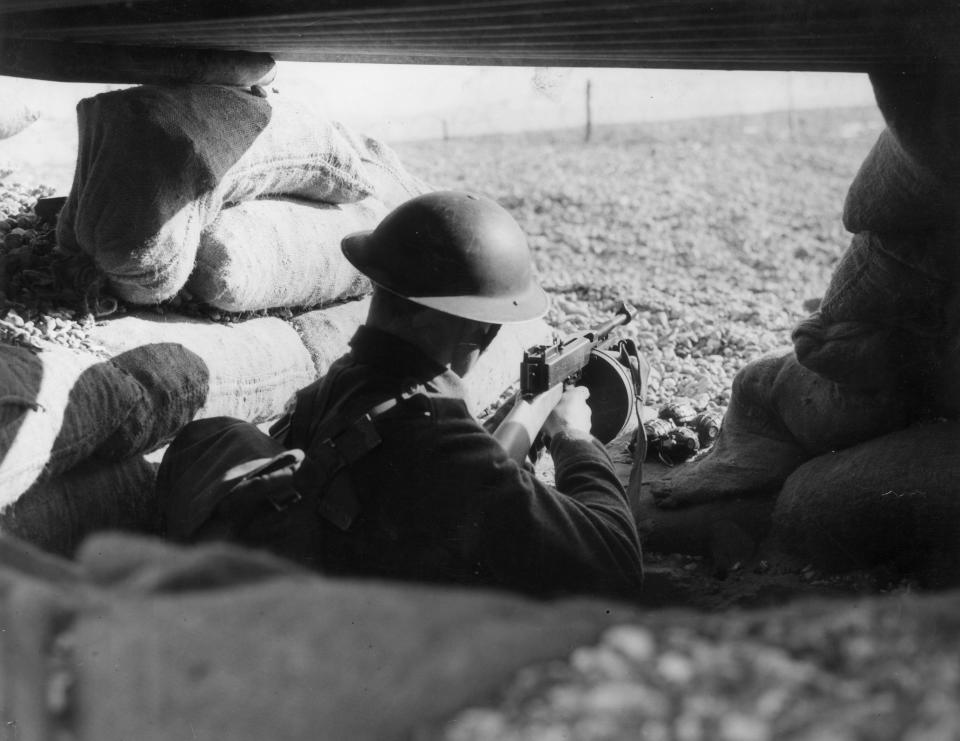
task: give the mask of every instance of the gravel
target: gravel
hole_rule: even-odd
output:
[[[452,741],[543,741],[547,740],[612,741],[629,738],[650,741],[860,741],[957,739],[960,735],[960,619],[957,612],[960,595],[927,599],[875,600],[853,605],[814,603],[755,614],[703,617],[688,613],[657,613],[638,624],[621,624],[608,629],[596,644],[577,648],[565,659],[523,669],[493,703],[464,710],[442,728],[424,732],[419,738]]]

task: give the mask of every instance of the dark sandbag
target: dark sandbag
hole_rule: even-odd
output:
[[[875,392],[834,383],[800,365],[792,351],[785,350],[762,357],[750,363],[735,376],[731,399],[716,442],[703,457],[678,466],[662,479],[651,483],[650,491],[659,507],[681,507],[745,495],[772,497],[795,469],[810,458],[834,450],[839,450],[903,427],[909,422],[909,400],[893,393]]]
[[[903,571],[920,576],[927,584],[941,586],[960,582],[960,422],[945,422],[912,426],[835,453],[818,456],[801,466],[786,480],[774,510],[774,533],[783,545],[823,570],[833,571],[874,566],[892,562]]]
[[[156,534],[159,530],[159,511],[155,495],[156,463],[137,456],[120,462],[114,463],[89,460],[60,475],[38,482],[19,497],[15,503],[0,511],[0,532],[18,537],[47,551],[70,556],[85,537],[98,531],[115,529]]]
[[[960,206],[960,199],[953,186],[905,151],[890,128],[883,131],[860,167],[846,195],[842,218],[845,228],[852,233],[868,231],[896,233],[918,232],[948,226],[956,220]]]
[[[871,79],[878,104],[887,124],[851,185],[844,207],[843,222],[849,231],[912,232],[955,225],[960,213],[960,75],[955,66],[946,64],[910,71],[900,69],[871,73]]]
[[[309,201],[275,200],[252,201],[224,209],[217,220],[202,233],[194,271],[187,283],[187,289],[194,298],[226,311],[238,312],[278,307],[311,307],[360,296],[370,291],[370,282],[346,260],[340,249],[341,239],[352,232],[374,229],[386,212],[386,208],[374,198],[351,204],[314,204]]]
[[[22,728],[45,728],[61,719],[78,740],[201,738],[294,740],[308,736],[359,741],[410,738],[418,725],[438,722],[464,706],[491,696],[523,666],[566,656],[581,644],[594,642],[606,627],[634,613],[610,602],[595,600],[545,604],[491,592],[430,589],[412,585],[330,580],[310,575],[274,558],[223,546],[179,550],[146,539],[102,536],[87,541],[77,559],[88,581],[80,585],[49,584],[0,566],[0,682],[7,689],[3,711]],[[72,689],[62,700],[62,715],[47,709],[48,671],[55,666]]]
[[[372,186],[362,175],[359,155],[340,127],[284,100],[271,102],[238,88],[207,85],[188,85],[171,87],[144,86],[101,94],[78,104],[79,154],[72,189],[59,219],[57,236],[60,249],[90,253],[119,296],[136,303],[154,303],[173,296],[185,283],[192,269],[201,231],[214,221],[224,206],[268,195],[292,195],[320,202],[340,203],[357,201],[370,194]]]
[[[42,476],[49,477],[68,470],[94,453],[143,403],[143,390],[135,380],[118,367],[96,356],[53,346],[38,352],[19,347],[0,345],[0,510],[11,504]]]
[[[890,128],[906,152],[916,160],[954,186],[960,182],[960,72],[955,65],[945,62],[912,69],[894,69],[874,71],[870,76],[878,106]]]
[[[930,349],[941,346],[953,330],[956,320],[948,307],[960,289],[960,234],[943,231],[910,235],[863,232],[856,235],[834,272],[818,313],[797,325],[792,336],[797,356],[803,365],[835,382],[877,389],[891,389],[925,370]]]

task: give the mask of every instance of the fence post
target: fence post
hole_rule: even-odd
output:
[[[592,122],[591,99],[591,82],[588,78],[586,82],[586,115],[585,142],[589,142],[592,132]]]

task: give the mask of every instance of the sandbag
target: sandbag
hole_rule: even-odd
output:
[[[371,193],[386,206],[387,211],[391,210],[407,200],[438,189],[408,172],[394,151],[374,138],[343,128],[343,132],[358,153],[361,163],[361,171],[364,177],[371,185]]]
[[[890,233],[923,231],[948,225],[956,219],[960,201],[947,182],[906,152],[889,127],[883,131],[860,167],[849,188],[844,202],[842,220],[846,230],[855,233],[870,231]]]
[[[222,207],[267,195],[293,195],[321,202],[340,203],[357,201],[371,194],[371,184],[362,176],[359,156],[340,125],[310,114],[292,102],[279,99],[273,103],[238,88],[208,85],[185,85],[168,87],[144,86],[94,96],[78,103],[79,152],[72,188],[58,222],[57,239],[61,250],[90,253],[118,296],[135,303],[154,303],[171,297],[184,285],[193,267],[201,231],[215,220]]]
[[[187,289],[193,297],[223,310],[236,312],[278,307],[312,307],[362,295],[369,292],[371,283],[344,258],[339,243],[348,233],[375,228],[387,209],[373,198],[358,203],[337,205],[288,200],[260,200],[243,203],[223,210],[217,220],[202,233],[194,271],[187,283]]]
[[[797,356],[803,365],[835,382],[878,389],[895,387],[912,373],[921,372],[926,362],[925,349],[931,345],[942,345],[955,322],[946,309],[960,287],[960,235],[955,230],[914,234],[879,234],[868,232],[857,234],[835,270],[818,312],[797,326],[792,335]]]
[[[0,140],[14,136],[34,123],[40,116],[39,112],[25,104],[18,104],[14,102],[12,106],[4,106],[0,113]]]
[[[949,60],[910,69],[882,69],[871,72],[870,77],[878,106],[888,125],[906,152],[938,176],[956,186],[960,181],[960,72]]]
[[[0,345],[0,510],[9,505],[39,479],[65,471],[92,455],[143,403],[143,392],[136,380],[115,365],[94,355],[52,346],[38,352],[19,347]]]
[[[294,316],[290,322],[309,353],[317,378],[326,373],[332,363],[349,350],[349,342],[356,330],[365,321],[371,300],[367,298],[349,301],[320,310],[311,311]]]
[[[315,734],[323,738],[380,741],[412,737],[421,724],[438,723],[456,710],[490,696],[525,665],[565,657],[577,646],[594,642],[607,627],[636,613],[603,599],[543,603],[485,591],[441,590],[410,585],[323,579],[269,556],[222,545],[187,549],[169,547],[151,539],[103,535],[88,540],[77,555],[81,581],[46,581],[0,564],[0,685],[5,689],[2,720],[23,729],[65,728],[78,740],[204,738],[292,740]],[[57,695],[52,675],[72,691]]]
[[[172,315],[161,316],[144,314],[124,316],[93,328],[89,336],[112,356],[114,364],[124,369],[145,391],[144,400],[110,439],[97,449],[101,457],[119,460],[158,447],[192,419],[215,416],[232,416],[256,423],[273,419],[281,414],[287,401],[298,389],[314,380],[315,374],[308,352],[291,326],[280,319],[267,317],[230,324],[216,323]]]
[[[774,534],[780,543],[823,571],[839,571],[891,563],[904,572],[919,576],[932,586],[960,584],[960,422],[918,424],[862,443],[848,449],[815,457],[788,476],[773,512]]]
[[[843,222],[849,231],[910,232],[953,227],[960,216],[960,77],[954,66],[944,63],[914,70],[876,71],[870,74],[876,98],[887,125],[861,167],[849,190],[844,207]]]
[[[108,463],[90,459],[61,474],[34,484],[13,503],[0,511],[0,533],[14,536],[50,552],[70,556],[83,539],[94,532],[114,529],[154,534],[159,532],[159,511],[154,487],[158,462],[139,456],[115,463]]]
[[[801,365],[792,351],[785,349],[752,361],[735,376],[729,405],[717,440],[704,456],[678,466],[662,479],[651,483],[650,491],[659,507],[680,507],[740,496],[774,496],[792,472],[811,457],[847,447],[907,426],[912,411],[910,400],[899,394],[841,385],[820,376]]]

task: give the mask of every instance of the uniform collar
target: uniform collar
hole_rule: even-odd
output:
[[[429,391],[462,399],[467,399],[467,390],[460,376],[431,358],[419,348],[396,336],[382,330],[362,324],[349,342],[353,357],[359,363],[371,366],[389,375],[424,385]]]

